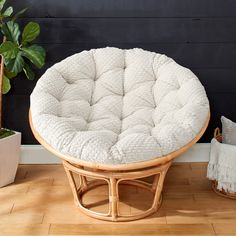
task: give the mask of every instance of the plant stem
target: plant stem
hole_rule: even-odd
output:
[[[3,56],[1,56],[1,60],[0,73],[0,130],[2,127],[2,95],[3,79],[3,71],[4,65]]]
[[[3,56],[1,56],[1,60],[0,71],[0,130],[2,127],[2,90],[3,84],[4,68],[4,60]],[[4,43],[6,41],[6,37],[4,35],[3,40]]]

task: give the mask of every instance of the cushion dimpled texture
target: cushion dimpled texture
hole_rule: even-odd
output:
[[[44,140],[55,149],[74,158],[94,163],[113,164],[121,164],[145,161],[161,157],[179,149],[193,140],[203,127],[208,117],[209,105],[205,91],[198,79],[190,70],[179,65],[172,59],[164,55],[139,49],[124,50],[116,48],[102,48],[82,52],[69,57],[49,68],[39,80],[31,96],[31,112],[33,125],[35,129]]]

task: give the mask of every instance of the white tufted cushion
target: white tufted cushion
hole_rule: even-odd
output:
[[[103,48],[82,52],[69,57],[49,68],[39,80],[31,96],[31,112],[34,127],[44,140],[61,153],[70,155],[75,158],[95,163],[117,164],[137,162],[149,160],[163,156],[180,148],[194,139],[205,123],[209,112],[209,105],[205,90],[195,75],[189,70],[179,65],[173,60],[164,55],[137,49],[124,50],[116,48]]]

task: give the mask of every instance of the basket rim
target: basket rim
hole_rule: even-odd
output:
[[[217,189],[217,187],[218,181],[214,180],[210,181],[212,182],[212,185],[211,185],[214,192],[219,195],[223,197],[225,197],[231,199],[236,200],[236,192],[230,193],[232,192],[225,192],[227,191]]]

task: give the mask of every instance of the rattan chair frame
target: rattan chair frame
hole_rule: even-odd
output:
[[[32,131],[36,139],[49,151],[62,159],[64,166],[74,198],[75,205],[85,214],[98,219],[116,222],[123,221],[128,221],[140,219],[155,213],[161,205],[162,197],[161,193],[162,193],[165,177],[173,159],[186,151],[199,140],[205,131],[208,125],[210,117],[210,112],[205,123],[201,130],[191,142],[179,149],[165,156],[148,161],[136,163],[112,165],[93,163],[80,160],[61,153],[55,149],[45,141],[35,129],[33,125],[31,113],[29,111],[29,120]],[[140,213],[136,214],[125,215],[120,213],[119,185],[130,185],[145,189],[149,191],[153,194],[153,201],[150,208]],[[83,195],[84,197],[87,191],[107,183],[109,191],[109,209],[107,213],[100,213],[90,210],[83,202]],[[153,176],[153,182],[149,183],[139,179],[151,176]],[[76,182],[75,175],[79,175],[79,183]],[[87,181],[92,178],[93,180]]]

